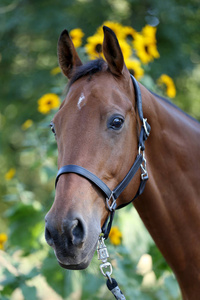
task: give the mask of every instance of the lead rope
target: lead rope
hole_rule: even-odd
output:
[[[107,261],[107,260],[109,256],[107,248],[104,241],[105,239],[102,234],[101,236],[100,234],[98,242],[97,247],[98,260],[101,260],[102,262],[100,266],[100,270],[104,277],[107,277],[107,281],[106,283],[108,288],[117,300],[126,300],[126,299],[119,287],[117,281],[113,278],[111,278],[112,271],[112,267],[111,263]],[[109,269],[106,271],[104,271],[104,269]]]

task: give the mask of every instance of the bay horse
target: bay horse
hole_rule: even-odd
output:
[[[45,218],[46,225],[45,236],[48,244],[53,247],[57,260],[61,267],[68,269],[83,269],[88,266],[95,252],[99,236],[109,216],[115,209],[128,204],[135,195],[139,195],[134,201],[134,205],[149,232],[168,263],[174,272],[179,283],[183,299],[196,300],[200,298],[200,203],[199,199],[200,191],[200,124],[194,119],[186,114],[166,100],[152,93],[139,83],[134,83],[124,62],[123,55],[116,36],[109,28],[104,26],[103,54],[106,60],[98,59],[87,63],[83,65],[68,34],[67,29],[63,31],[58,42],[58,55],[60,67],[69,80],[69,87],[67,95],[51,123],[51,127],[56,137],[58,148],[58,165],[59,171],[56,182],[56,191],[54,203]],[[141,154],[143,160],[139,162],[142,171],[135,170],[134,175],[123,188],[117,199],[113,196],[114,189],[124,180],[137,159]],[[149,136],[145,144],[145,152],[146,162],[144,158],[144,147],[138,146],[141,132],[140,127]],[[145,176],[148,172],[149,177],[143,193],[138,193],[141,183],[141,171]],[[105,202],[106,187],[111,191],[111,198]],[[141,124],[141,108],[148,121]],[[139,96],[142,103],[138,106],[137,101]],[[66,166],[68,170],[59,169]]]

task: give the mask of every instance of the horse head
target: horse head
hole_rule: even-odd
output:
[[[135,159],[138,150],[139,120],[136,110],[135,93],[130,74],[127,70],[119,43],[114,33],[108,27],[104,27],[103,53],[105,58],[91,61],[83,65],[78,55],[67,31],[63,31],[58,42],[58,55],[60,67],[69,80],[69,87],[67,95],[53,119],[51,125],[55,134],[58,148],[58,168],[71,164],[83,167],[100,178],[111,190],[117,186],[127,174]],[[58,261],[61,266],[68,269],[83,269],[88,266],[94,254],[102,227],[110,213],[106,205],[105,196],[99,188],[89,180],[79,175],[72,173],[66,173],[59,177],[56,188],[55,200],[45,219],[46,223],[45,236],[48,244],[53,248]],[[140,176],[138,172],[133,180],[133,184],[127,186],[117,200],[117,207],[131,201],[131,196],[136,193],[140,182]]]

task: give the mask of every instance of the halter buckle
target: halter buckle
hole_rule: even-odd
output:
[[[108,211],[112,211],[115,210],[116,206],[116,199],[114,198],[113,191],[108,199],[107,197],[106,200],[107,208],[110,210]],[[111,200],[111,204],[110,202]]]

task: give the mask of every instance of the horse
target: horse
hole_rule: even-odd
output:
[[[152,238],[176,276],[184,300],[194,300],[199,299],[200,291],[200,203],[199,199],[200,189],[200,123],[163,98],[151,92],[131,77],[125,63],[117,37],[111,29],[104,26],[103,54],[105,58],[82,63],[77,53],[67,30],[61,33],[58,43],[58,55],[59,63],[63,73],[69,80],[67,95],[53,119],[50,126],[56,137],[58,149],[58,167],[59,171],[56,181],[56,190],[54,203],[45,218],[45,237],[47,242],[54,250],[57,260],[61,267],[74,270],[87,268],[95,252],[99,236],[103,232],[108,231],[107,221],[116,209],[128,204],[134,198],[134,205]],[[116,186],[121,188],[120,193],[115,196]],[[134,167],[134,174],[130,175]],[[142,111],[145,117],[141,117]],[[141,132],[143,137],[141,142]]]

